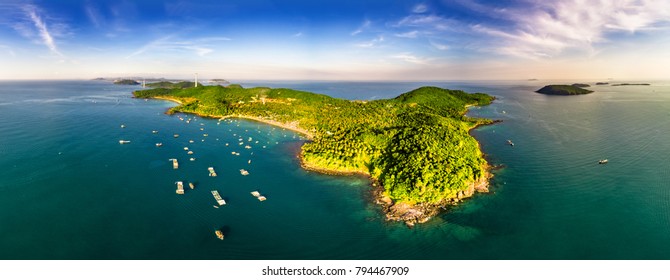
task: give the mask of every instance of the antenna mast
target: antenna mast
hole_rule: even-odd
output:
[[[198,85],[198,73],[195,73],[195,83],[194,87],[197,87]]]

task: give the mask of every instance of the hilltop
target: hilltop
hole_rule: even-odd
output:
[[[179,106],[169,109],[168,113],[182,112],[214,117],[236,117],[249,118],[289,128],[306,134],[311,140],[302,145],[300,156],[303,167],[327,173],[338,173],[342,174],[361,173],[371,176],[376,192],[376,200],[383,205],[388,219],[404,221],[409,224],[426,221],[446,206],[460,202],[464,198],[471,196],[477,190],[485,192],[489,176],[488,166],[475,139],[468,134],[469,130],[480,124],[490,124],[492,120],[464,117],[468,105],[489,105],[494,97],[480,93],[471,94],[458,90],[451,90],[434,87],[421,87],[392,99],[368,101],[353,101],[335,98],[320,94],[281,88],[275,89],[263,87],[245,89],[237,85],[232,87],[208,86],[179,89],[158,88],[133,92],[136,98],[163,98],[179,102]]]

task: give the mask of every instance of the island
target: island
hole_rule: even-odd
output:
[[[195,83],[191,81],[182,81],[176,82],[164,81],[160,81],[158,82],[148,83],[147,82],[146,87],[155,88],[161,88],[178,89],[182,89],[186,88],[195,87]],[[202,84],[198,82],[198,86],[202,86]]]
[[[650,86],[650,84],[648,83],[620,83],[616,84],[612,84],[611,86]]]
[[[590,87],[590,85],[589,84],[581,83],[575,83],[571,85],[573,86],[582,88],[586,87]]]
[[[290,89],[259,87],[249,89],[234,85],[229,87],[217,86],[207,86],[182,89],[162,88],[134,91],[134,97],[165,99],[179,102],[178,106],[168,109],[167,114],[181,112],[216,118],[245,118],[284,127],[304,134],[310,140],[304,143],[298,156],[302,166],[307,169],[330,174],[364,174],[370,177],[375,200],[382,208],[388,220],[404,222],[408,225],[425,222],[450,205],[454,205],[477,192],[488,192],[489,167],[477,142],[468,132],[479,125],[492,124],[492,120],[464,116],[469,106],[481,106],[490,104],[494,98],[486,94],[430,87],[421,87],[391,99],[364,101],[338,99],[325,95]]]
[[[584,89],[573,85],[547,85],[540,89],[535,92],[550,95],[579,95],[591,93],[594,91]]]
[[[606,82],[597,82],[596,85],[607,85],[610,83]]]
[[[117,85],[138,85],[141,84],[137,82],[137,81],[129,79],[121,79],[119,80],[115,80],[113,83]]]

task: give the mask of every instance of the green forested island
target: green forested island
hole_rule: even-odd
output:
[[[129,79],[123,79],[119,80],[116,80],[112,83],[119,85],[139,85],[139,83],[137,81]]]
[[[594,92],[593,91],[582,88],[578,86],[572,85],[547,85],[540,89],[535,92],[550,95],[579,95],[586,94]]]
[[[304,168],[330,173],[361,173],[369,175],[373,181],[377,202],[383,205],[388,219],[403,221],[409,224],[425,221],[439,212],[444,206],[456,203],[477,191],[486,191],[489,176],[487,164],[477,142],[468,132],[477,125],[493,123],[487,119],[477,119],[464,116],[467,106],[491,104],[493,97],[482,93],[469,94],[459,90],[451,90],[434,87],[421,87],[392,99],[368,101],[353,101],[334,98],[325,95],[289,89],[260,87],[246,89],[239,86],[226,87],[218,86],[199,86],[185,89],[171,88],[158,88],[133,92],[136,98],[160,98],[176,101],[181,104],[171,109],[167,113],[182,112],[212,117],[235,117],[248,118],[289,128],[306,134],[311,139],[302,146],[300,157]]]

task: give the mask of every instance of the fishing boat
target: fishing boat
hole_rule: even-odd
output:
[[[601,159],[603,160],[599,160],[598,163],[601,164],[607,164],[608,163],[608,159]]]
[[[244,176],[249,175],[249,172],[244,169],[240,169],[241,176],[242,175]]]
[[[164,144],[160,143],[156,143],[156,145],[155,143],[156,147],[160,147]]]
[[[127,127],[123,124],[122,123],[120,127],[123,128]]]
[[[218,239],[223,240],[224,240],[224,235],[222,231],[220,230],[216,230],[215,233]]]
[[[179,136],[179,134],[174,134],[174,136],[173,134],[174,138],[178,138]]]
[[[208,167],[209,175],[211,177],[216,177],[217,175],[213,167]]]
[[[119,143],[122,144],[126,144],[132,142],[128,140],[120,140]]]
[[[211,192],[217,202],[219,206],[225,205],[226,203],[224,199],[222,198],[217,190],[212,190]]]
[[[157,130],[153,130],[152,133],[155,134],[159,132]]]
[[[195,161],[197,159],[193,158],[188,159],[191,161]]]
[[[177,188],[176,193],[179,194],[184,194],[183,182],[181,181],[177,181],[176,184],[177,184]]]
[[[511,140],[507,140],[507,142],[510,146],[514,146],[514,144]]]
[[[190,189],[194,189],[195,187],[193,183],[191,182],[189,182],[189,185]]]
[[[255,197],[259,197],[260,195],[261,194],[257,191],[252,191],[251,194]]]

